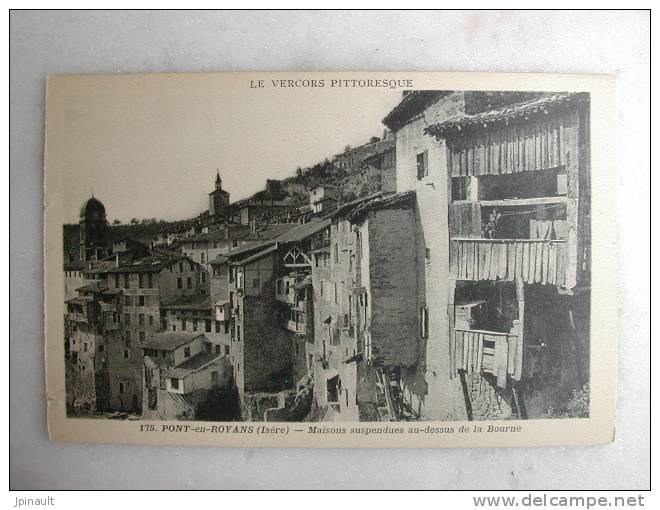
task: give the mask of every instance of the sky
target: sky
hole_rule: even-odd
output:
[[[382,119],[401,99],[401,90],[384,89],[274,88],[268,84],[277,73],[259,74],[229,74],[109,75],[65,76],[49,79],[47,96],[46,145],[47,179],[62,179],[63,197],[50,197],[64,202],[64,222],[77,222],[81,204],[92,194],[104,203],[109,222],[117,219],[127,223],[132,217],[171,220],[191,218],[208,208],[208,193],[212,190],[217,168],[232,202],[263,189],[267,178],[284,178],[294,174],[297,166],[309,166],[342,151],[346,145],[358,146],[383,133]],[[250,79],[265,78],[266,88],[250,89]]]

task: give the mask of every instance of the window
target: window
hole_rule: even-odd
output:
[[[122,394],[123,394],[125,389],[125,385],[124,382],[120,382],[119,385],[119,393]]]
[[[138,277],[139,283],[139,288],[144,288],[144,273],[139,273]]]
[[[203,253],[201,253],[201,263],[204,264],[205,262],[205,254]]]
[[[145,306],[145,296],[139,296],[139,306]]]
[[[138,324],[143,325],[145,322],[145,315],[143,313],[139,313],[141,314],[138,314]]]
[[[430,262],[431,254],[431,252],[430,248],[425,248],[425,254],[426,262]]]
[[[187,277],[187,287],[188,289],[192,289],[192,279],[191,277]]]
[[[179,262],[179,272],[182,273],[184,271],[183,266],[183,262]]]
[[[216,333],[220,333],[221,331],[221,325],[220,321],[215,320],[215,331]]]
[[[282,294],[282,281],[283,280],[279,279],[277,281],[277,294]]]
[[[177,288],[182,289],[183,287],[182,283],[182,279],[183,278],[179,277],[177,279]]]
[[[334,303],[337,304],[338,304],[338,286],[336,282],[334,284]]]
[[[210,320],[206,320],[205,323],[205,331],[208,332],[212,332],[212,325]]]
[[[172,390],[173,389],[178,390],[179,388],[179,379],[177,378],[171,378],[170,381]]]
[[[148,273],[148,286],[149,288],[153,288],[153,275],[152,273]]]
[[[161,350],[161,356],[162,358],[166,358],[167,356],[167,351],[163,350]]]
[[[123,354],[125,359],[128,359],[130,355],[130,351],[128,349],[124,349]]]
[[[190,352],[190,347],[185,347],[184,350],[184,357],[188,358],[189,356],[190,358],[191,350]]]
[[[119,283],[119,274],[114,274],[114,284],[115,288],[119,288],[120,284]]]
[[[144,331],[140,331],[139,334],[139,339],[140,343],[144,343],[146,339],[146,336]]]
[[[428,176],[428,150],[417,154],[416,160],[417,158],[417,177],[420,181],[423,177]]]
[[[420,334],[423,339],[428,339],[429,322],[428,313],[428,308],[423,306],[420,310]]]
[[[238,240],[234,239],[233,241],[232,239],[232,247],[237,247],[238,245]]]
[[[339,263],[339,254],[338,245],[336,242],[334,245],[334,262],[335,264]]]
[[[87,352],[88,348],[88,343],[85,342],[84,345],[84,352]]]
[[[153,325],[154,323],[154,317],[151,315],[149,315],[149,325]]]
[[[105,350],[105,346],[102,344],[101,343],[98,347],[98,351],[100,352],[104,352]]]
[[[124,276],[124,287],[128,289],[129,288],[130,288],[129,274],[127,273],[125,273]]]
[[[176,331],[177,329],[177,328],[176,324],[172,324],[172,331]]]
[[[229,332],[229,321],[225,321],[224,324],[224,330],[225,334],[228,334]]]
[[[451,177],[451,197],[452,201],[462,201],[467,200],[468,194],[468,177]]]
[[[240,325],[237,325],[236,328],[236,335],[237,341],[240,341],[241,333],[241,329]]]
[[[124,339],[126,347],[131,345],[131,331],[127,331],[126,330]]]
[[[253,288],[259,288],[260,284],[260,280],[258,279],[254,279],[253,282]]]
[[[200,274],[201,279],[201,283],[204,284],[206,281],[206,273],[202,271]]]
[[[129,295],[125,296],[125,305],[128,306],[132,306],[132,296],[127,296]]]
[[[187,321],[184,317],[182,320],[182,330],[185,331],[187,326]]]
[[[124,313],[124,321],[126,325],[130,325],[130,314],[126,313],[125,315]]]
[[[225,355],[227,355],[227,357],[230,353],[230,347],[229,345],[225,345],[224,347]]]
[[[222,346],[220,344],[216,344],[215,347],[215,353],[217,354],[221,354],[221,352]]]
[[[195,318],[193,321],[193,331],[195,331],[195,333],[198,329],[198,322]]]

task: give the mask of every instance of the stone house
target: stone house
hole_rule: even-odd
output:
[[[319,406],[328,409],[327,420],[355,421],[393,419],[396,412],[390,389],[390,380],[399,383],[403,371],[417,366],[419,341],[417,296],[414,194],[378,194],[343,205],[333,214],[327,233],[327,242],[313,252],[312,285],[314,292],[314,323],[315,337],[313,354],[315,397]],[[393,229],[396,233],[397,242],[393,242]]]
[[[231,384],[231,370],[227,355],[223,352],[219,354],[213,351],[212,344],[204,333],[173,331],[157,333],[153,338],[144,343],[144,370],[143,415],[150,419],[194,419],[197,405],[207,397],[207,392],[214,387],[230,388]]]

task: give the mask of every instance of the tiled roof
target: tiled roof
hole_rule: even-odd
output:
[[[262,241],[249,241],[234,249],[231,249],[227,255],[230,260],[236,260],[241,258],[246,255],[273,245],[275,241],[269,240]]]
[[[450,91],[432,91],[419,90],[407,92],[404,96],[401,101],[382,121],[391,130],[396,131],[417,115],[423,112],[425,108],[432,104],[444,95],[450,93]]]
[[[330,225],[330,219],[326,218],[327,219],[314,219],[308,222],[298,225],[274,240],[278,243],[289,243],[301,241],[314,234],[324,229]]]
[[[169,267],[183,259],[183,257],[178,256],[174,257],[162,256],[149,256],[134,261],[130,263],[122,264],[118,267],[114,267],[107,270],[108,273],[146,272],[158,272],[165,267]]]
[[[230,264],[231,265],[236,266],[248,264],[258,260],[271,253],[277,250],[278,246],[274,243],[271,243],[269,247],[247,256],[243,258],[232,258]]]
[[[245,240],[270,240],[275,239],[298,226],[298,223],[273,223],[264,225],[258,229],[257,229],[255,233],[250,233],[242,238]]]
[[[204,337],[203,333],[195,332],[183,332],[168,331],[164,332],[158,333],[152,338],[143,343],[143,348],[171,351],[189,343],[198,337]]]
[[[358,221],[368,212],[374,210],[378,210],[397,207],[406,207],[413,204],[415,197],[415,191],[409,191],[401,193],[382,195],[365,201],[359,204],[348,213],[348,221]]]
[[[97,282],[93,282],[85,285],[79,288],[75,289],[77,292],[90,293],[103,293],[108,291],[108,286],[103,282],[99,281]]]
[[[505,123],[521,117],[527,118],[531,116],[543,116],[554,110],[589,99],[588,93],[551,93],[537,98],[533,100],[517,103],[493,110],[472,115],[467,115],[429,126],[423,132],[438,137],[443,137],[452,132],[457,132],[472,127],[481,128],[497,123]]]
[[[191,373],[196,371],[225,356],[224,354],[219,354],[208,352],[201,352],[188,359],[176,366],[164,372],[166,377],[182,379]]]
[[[228,228],[225,232],[225,229],[212,231],[204,234],[199,234],[185,238],[181,241],[184,243],[195,241],[210,241],[240,239],[244,238],[249,232],[249,226],[243,226],[239,227]]]
[[[181,297],[174,301],[161,305],[161,308],[165,309],[182,310],[200,310],[211,309],[212,305],[210,296],[202,295],[195,295],[193,296],[187,296]]]

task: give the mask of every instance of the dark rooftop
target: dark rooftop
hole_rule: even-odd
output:
[[[161,308],[165,309],[184,310],[203,310],[212,308],[211,299],[209,296],[203,295],[196,295],[192,296],[187,296],[181,297],[176,300],[166,304],[162,304]]]
[[[526,119],[532,116],[543,116],[553,111],[588,99],[588,93],[552,93],[527,101],[517,103],[488,111],[460,117],[429,126],[425,129],[425,133],[441,138],[452,132],[458,132],[470,128],[484,128],[497,123],[505,123],[522,117]]]
[[[183,332],[167,331],[165,332],[157,333],[153,338],[143,343],[143,348],[172,351],[180,347],[189,343],[197,337],[203,337],[204,333],[194,332]]]

